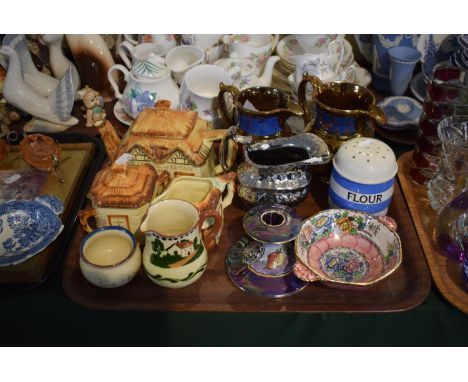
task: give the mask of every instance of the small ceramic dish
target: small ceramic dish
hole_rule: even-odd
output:
[[[114,108],[114,114],[117,120],[122,123],[128,126],[132,124],[134,120],[129,116],[127,115],[123,109],[123,106],[120,100],[115,103]]]
[[[296,240],[296,256],[301,263],[294,268],[295,275],[305,281],[321,281],[333,285],[369,286],[389,276],[398,268],[402,260],[402,249],[400,239],[395,231],[396,225],[392,219],[384,217],[378,219],[364,213],[340,209],[332,209],[323,211],[313,216],[304,222],[300,233]]]
[[[384,112],[387,118],[387,125],[398,127],[410,125],[418,126],[420,117],[422,112],[422,106],[420,102],[410,97],[399,96],[387,97],[377,104]]]
[[[81,270],[84,276],[88,281],[96,286],[104,288],[113,288],[121,286],[132,280],[139,271],[142,261],[142,257],[140,248],[133,234],[128,230],[119,226],[107,226],[96,230],[88,234],[82,241],[80,247],[80,257],[79,261]]]
[[[53,171],[59,164],[61,153],[60,147],[56,141],[46,135],[40,134],[32,134],[25,137],[21,142],[19,146],[22,158],[31,166],[37,169],[45,171]]]
[[[63,225],[58,215],[63,212],[63,205],[61,201],[55,197],[47,194],[46,196],[38,197],[34,200],[13,200],[0,205],[0,266],[17,265],[29,259],[43,250],[56,239],[63,229]]]

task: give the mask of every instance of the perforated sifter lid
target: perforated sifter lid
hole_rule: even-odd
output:
[[[398,169],[394,152],[388,145],[381,141],[376,139],[363,137],[349,140],[343,144],[334,156],[333,163],[335,170],[341,175],[352,181],[363,184],[373,184],[382,183],[387,181],[394,177]]]

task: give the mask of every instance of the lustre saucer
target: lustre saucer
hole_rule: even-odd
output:
[[[399,96],[389,97],[385,98],[377,104],[384,112],[387,118],[387,125],[395,127],[399,127],[411,125],[418,126],[420,117],[422,112],[422,107],[421,103],[411,97]]]
[[[129,126],[133,123],[134,120],[123,110],[123,105],[121,101],[120,100],[115,103],[114,108],[114,114],[117,120],[126,125]]]

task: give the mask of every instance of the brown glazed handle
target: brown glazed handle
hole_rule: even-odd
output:
[[[303,78],[299,86],[298,91],[298,97],[299,103],[302,108],[304,112],[304,121],[306,125],[312,121],[312,118],[308,107],[307,107],[305,90],[306,92],[306,86],[309,82],[313,86],[314,90],[313,92],[314,96],[319,92],[323,84],[319,78],[315,76],[310,76],[306,71],[303,75]]]
[[[160,195],[166,188],[170,180],[170,175],[167,171],[163,171],[160,175],[159,173],[155,186],[156,191],[156,195]]]
[[[215,238],[221,229],[222,225],[222,220],[221,215],[217,212],[213,210],[208,210],[210,211],[205,211],[200,214],[199,226],[201,233],[202,231],[203,242],[207,250],[208,251],[212,249],[216,246],[216,242]],[[211,227],[204,230],[203,231],[202,227],[205,221],[211,217],[215,219],[214,225]]]
[[[222,168],[222,172],[226,173],[230,171],[235,162],[237,154],[238,149],[238,145],[232,138],[231,134],[227,134],[223,136],[219,149],[219,161]]]
[[[379,124],[381,125],[385,125],[387,121],[385,114],[382,109],[380,109],[377,105],[371,104],[368,111],[359,111],[363,114],[367,116],[375,121]]]
[[[82,210],[78,211],[78,216],[80,224],[85,232],[89,233],[93,231],[93,228],[89,225],[88,220],[92,217],[96,217],[96,209],[92,208],[94,209]]]
[[[239,89],[237,87],[230,85],[225,85],[224,83],[220,83],[220,90],[218,94],[218,106],[220,109],[222,115],[228,127],[234,125],[235,123],[232,117],[229,113],[225,102],[224,95],[225,93],[229,93],[232,95],[233,99],[235,99],[239,93]]]

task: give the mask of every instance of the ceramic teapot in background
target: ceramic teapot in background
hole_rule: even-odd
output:
[[[269,56],[270,57],[276,46],[280,35],[260,34],[235,34],[231,35],[225,35],[223,39],[227,52],[230,54],[234,52],[238,54],[239,57],[252,59],[256,67],[256,75],[258,76],[262,74],[266,62]]]
[[[219,66],[229,73],[230,73],[235,85],[241,90],[255,86],[263,86],[268,87],[271,85],[272,79],[273,68],[275,64],[281,58],[278,56],[272,56],[267,59],[263,73],[260,77],[256,75],[256,67],[254,62],[247,58],[240,58],[237,53],[231,53],[230,57],[221,59],[215,62],[215,65]]]
[[[132,118],[135,119],[145,107],[153,107],[158,100],[169,100],[172,108],[178,108],[179,102],[179,90],[171,75],[170,71],[165,64],[164,59],[151,53],[150,56],[145,60],[140,61],[133,65],[131,71],[122,65],[118,64],[111,67],[108,72],[108,78],[114,90],[116,97],[122,101],[124,111]],[[124,80],[127,84],[122,95],[119,89],[118,84],[113,77],[114,71],[121,71],[124,75]]]

